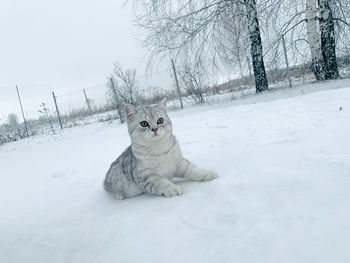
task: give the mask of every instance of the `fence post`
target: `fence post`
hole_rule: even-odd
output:
[[[29,137],[29,134],[27,125],[25,117],[23,108],[21,100],[19,91],[17,86],[16,84],[16,89],[18,97],[19,102],[21,109],[23,119],[25,127],[26,133],[27,133],[27,137]]]
[[[63,129],[63,128],[60,115],[56,99],[55,93],[53,92],[52,92],[54,103],[56,108],[56,112],[58,116],[59,124],[61,129]]]
[[[287,53],[284,37],[283,33],[281,36],[282,37],[282,41],[284,53],[286,65],[288,79],[289,81],[289,87],[292,87],[292,85],[290,71],[289,66]]]
[[[183,106],[181,94],[178,82],[178,80],[175,67],[173,59],[171,59],[172,66],[173,70],[176,83],[177,91],[181,107],[183,110]]]
[[[83,91],[87,105],[90,112],[91,114],[92,112],[91,107],[89,101],[88,97],[87,97],[85,89],[83,89]]]

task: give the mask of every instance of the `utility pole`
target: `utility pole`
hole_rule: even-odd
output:
[[[287,72],[287,76],[289,81],[289,87],[292,87],[291,76],[289,66],[287,53],[284,37],[283,33],[281,36],[282,38],[283,47],[285,59]]]
[[[56,112],[58,117],[60,128],[63,129],[63,128],[60,115],[56,99],[55,93],[53,91],[52,93],[53,97],[55,106],[56,108]]]
[[[16,89],[17,93],[20,106],[21,110],[24,123],[25,127],[25,132],[26,130],[27,137],[29,137],[29,134],[27,125],[25,117],[23,108],[21,100],[19,91],[17,86],[16,84]]]
[[[171,59],[172,66],[173,70],[176,83],[177,91],[181,107],[182,110],[183,108],[183,106],[181,94],[178,82],[178,80],[175,67],[173,59]]]
[[[86,92],[84,88],[83,91],[86,101],[88,108],[90,112],[91,114],[92,112],[89,100],[86,94]]]

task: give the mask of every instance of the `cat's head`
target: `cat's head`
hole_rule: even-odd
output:
[[[165,98],[155,105],[134,107],[133,105],[127,104],[125,108],[127,119],[128,130],[132,141],[142,145],[146,145],[151,144],[166,138],[170,137],[172,133],[172,125],[170,120],[166,112],[166,98]]]

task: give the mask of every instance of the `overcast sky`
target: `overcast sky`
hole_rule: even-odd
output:
[[[125,0],[5,0],[0,0],[0,98],[5,86],[19,84],[26,96],[42,96],[45,92],[53,90],[60,94],[84,88],[105,82],[107,77],[113,70],[113,62],[118,61],[125,67],[136,67],[139,74],[144,74],[145,67],[147,60],[145,51],[137,40],[138,28],[132,24],[132,18],[129,6],[125,7]]]

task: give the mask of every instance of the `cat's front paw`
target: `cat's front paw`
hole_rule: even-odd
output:
[[[184,192],[183,191],[181,187],[177,185],[171,185],[164,189],[164,192],[163,190],[162,195],[167,196],[165,197],[170,197],[180,195]]]
[[[200,181],[207,181],[212,180],[217,178],[218,176],[216,172],[212,170],[204,170],[200,177]]]

